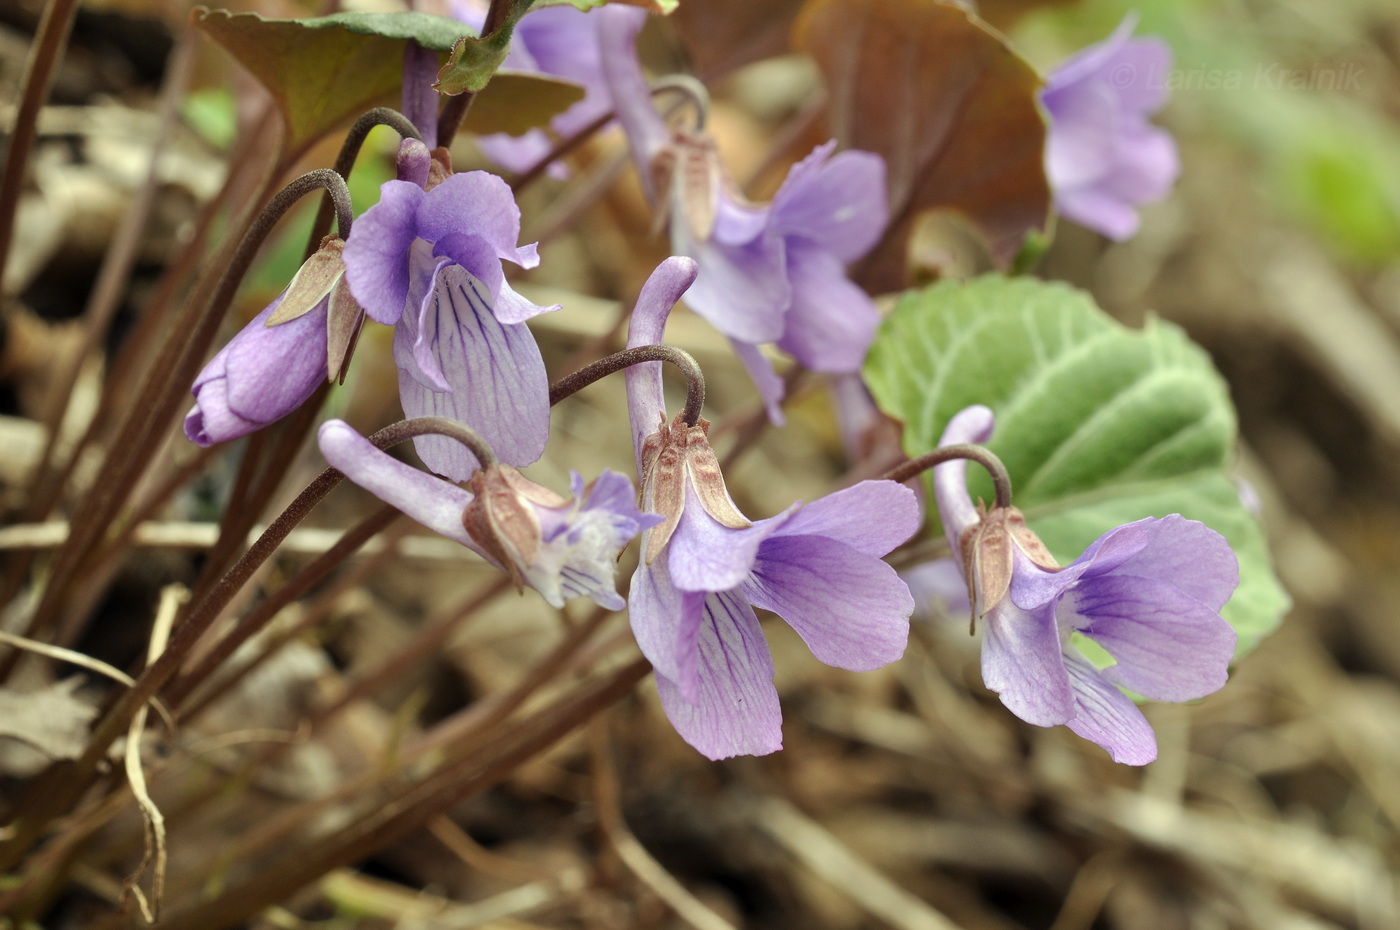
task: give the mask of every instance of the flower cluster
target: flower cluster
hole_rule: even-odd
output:
[[[224,347],[197,378],[185,432],[202,446],[242,436],[289,413],[342,371],[363,318],[392,327],[401,404],[408,417],[433,417],[406,430],[429,473],[392,457],[339,419],[321,425],[318,446],[333,468],[425,526],[463,545],[556,607],[578,596],[613,610],[627,608],[637,643],[654,668],[661,703],[680,736],[710,759],[774,752],[783,742],[774,665],[755,610],[768,610],[790,625],[822,663],[854,671],[876,670],[902,657],[916,601],[884,557],[915,535],[923,513],[917,494],[893,480],[867,480],[763,519],[749,519],[731,497],[703,417],[701,378],[684,414],[667,418],[658,360],[634,364],[625,375],[638,485],[608,470],[589,484],[574,472],[568,497],[539,486],[516,470],[540,458],[550,433],[550,388],[544,360],[526,321],[554,309],[525,300],[505,279],[504,261],[529,270],[540,262],[534,244],[520,246],[521,214],[505,181],[481,170],[453,174],[446,152],[408,138],[378,202],[352,224],[348,201],[340,220],[347,238],[328,237],[285,291]],[[875,413],[858,375],[878,319],[873,302],[846,271],[878,242],[888,222],[884,162],[876,155],[821,145],[792,167],[770,204],[748,202],[729,179],[703,126],[675,128],[655,105],[633,47],[645,13],[609,6],[590,14],[553,6],[521,21],[507,66],[570,77],[588,88],[587,99],[551,124],[556,134],[574,132],[615,108],[655,211],[668,222],[673,252],[648,278],[630,318],[628,348],[661,346],[670,311],[681,298],[729,338],[777,423],[783,386],[759,346],[773,343],[806,367],[833,375],[843,404]],[[936,465],[934,494],[983,643],[983,679],[1009,709],[1032,725],[1066,725],[1130,765],[1155,758],[1154,734],[1126,691],[1157,700],[1192,701],[1223,686],[1235,645],[1235,632],[1219,615],[1239,579],[1234,555],[1218,533],[1176,514],[1110,529],[1069,566],[1059,566],[1010,502],[1008,483],[991,510],[974,506],[965,486],[965,459]],[[1136,227],[1135,205],[1162,195],[1177,170],[1171,138],[1146,123],[1162,96],[1150,86],[1107,79],[1126,67],[1161,72],[1166,51],[1157,43],[1131,39],[1129,24],[1052,75],[1042,98],[1053,120],[1046,160],[1062,213],[1120,239]],[[438,118],[423,77],[436,54],[409,47],[405,95],[423,127]],[[521,139],[484,139],[483,148],[500,164],[528,169],[545,153],[550,138],[537,132]],[[974,406],[953,417],[942,439],[947,446],[984,442],[992,435],[992,411]],[[640,535],[640,561],[625,601],[614,578],[621,552]],[[634,352],[589,366],[584,375],[637,360]],[[459,0],[459,16],[480,19],[481,3]],[[1087,641],[1111,658],[1102,668],[1080,646]],[[652,349],[641,355],[689,361],[686,354]]]
[[[603,70],[638,168],[655,208],[669,218],[672,251],[697,260],[700,273],[685,299],[688,306],[727,336],[754,380],[774,422],[781,422],[782,383],[757,346],[773,342],[812,370],[835,373],[857,372],[872,340],[878,315],[869,296],[846,277],[846,266],[874,247],[888,222],[884,162],[877,154],[853,151],[835,153],[835,142],[824,144],[794,166],[770,204],[753,204],[741,196],[723,171],[712,141],[701,133],[671,129],[656,108],[635,53],[635,36],[642,22],[625,10],[608,8],[598,11]]]

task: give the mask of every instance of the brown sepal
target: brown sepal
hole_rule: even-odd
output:
[[[430,151],[430,161],[428,177],[425,187],[425,191],[430,191],[445,180],[453,175],[453,171],[450,153],[446,147],[437,147]]]
[[[654,562],[673,534],[679,522],[685,503],[684,484],[685,478],[684,457],[685,429],[678,419],[670,428],[663,421],[658,431],[646,439],[643,444],[642,509],[663,516],[663,522],[650,530],[645,560],[647,566]]]
[[[323,239],[321,247],[306,260],[291,280],[279,306],[268,319],[265,325],[271,327],[294,320],[314,310],[343,277],[345,268],[342,256],[344,241],[337,236],[328,236]]]
[[[708,240],[714,228],[723,176],[719,156],[713,141],[706,136],[678,134],[677,141],[678,164],[677,168],[678,198],[682,206],[684,218],[696,240],[702,242]]]
[[[347,280],[342,276],[336,283],[330,293],[327,318],[327,380],[343,384],[348,368],[349,362],[363,326],[365,313],[351,293]]]
[[[1027,526],[1022,512],[1016,507],[983,510],[980,521],[964,530],[960,542],[965,577],[968,581],[973,630],[977,620],[998,605],[1008,595],[1015,564],[1015,553],[1018,549],[1037,565],[1048,570],[1054,570],[1060,567],[1040,540]]]
[[[687,471],[703,507],[707,513],[723,526],[736,529],[749,527],[751,523],[736,507],[728,493],[718,460],[707,439],[709,422],[700,417],[696,426],[688,429],[689,436],[685,448]]]
[[[468,480],[468,486],[475,496],[462,513],[463,527],[469,536],[499,563],[512,579],[518,590],[523,590],[524,584],[521,568],[534,558],[541,542],[541,530],[537,516],[528,502],[517,489],[517,483],[527,481],[508,465],[500,465],[478,471]]]

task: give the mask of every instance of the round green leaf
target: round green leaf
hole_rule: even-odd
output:
[[[1221,614],[1239,631],[1241,655],[1277,625],[1289,600],[1274,576],[1260,526],[1242,504],[1227,469],[1236,439],[1235,417],[1226,386],[1203,351],[1173,325],[1152,319],[1143,330],[1129,330],[1100,311],[1087,294],[1062,285],[1026,278],[988,277],[965,284],[947,282],[904,294],[882,326],[865,365],[865,377],[881,409],[905,423],[904,444],[910,456],[932,450],[951,415],[971,404],[986,404],[997,413],[997,431],[989,445],[1008,465],[1018,506],[1058,560],[1067,564],[1104,531],[1128,521],[1177,513],[1202,522],[1228,538],[1240,561],[1241,586]],[[977,474],[969,484],[974,495],[991,500],[990,480]]]

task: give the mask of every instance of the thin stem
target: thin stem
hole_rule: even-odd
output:
[[[115,703],[96,728],[80,759],[48,785],[43,799],[27,807],[25,814],[16,820],[12,837],[0,845],[0,870],[9,869],[40,836],[47,821],[67,810],[85,789],[111,744],[126,728],[134,714],[174,676],[190,652],[236,594],[318,502],[344,478],[341,472],[326,468],[265,531],[211,591],[178,622],[166,650]],[[485,465],[495,461],[483,442],[472,448],[467,428],[444,418],[426,417],[397,422],[370,437],[370,441],[382,449],[420,435],[443,434],[465,442]]]
[[[418,129],[405,115],[389,107],[377,107],[366,112],[359,117],[347,133],[332,169],[347,181],[370,130],[379,126],[387,126],[399,134],[401,138],[411,138],[423,141]],[[318,249],[323,238],[328,233],[335,203],[330,194],[323,197],[314,222],[305,253],[307,258]],[[348,231],[341,231],[342,238],[348,237]]]
[[[686,351],[670,345],[646,345],[623,350],[598,360],[555,382],[550,389],[551,407],[574,393],[604,377],[645,362],[669,362],[681,370],[687,380],[687,397],[682,416],[686,426],[694,426],[699,420],[705,397],[705,384],[703,374],[696,360]]]
[[[392,505],[384,505],[379,510],[345,533],[332,548],[323,553],[244,617],[202,657],[196,667],[174,681],[168,689],[168,700],[178,708],[195,687],[209,678],[245,642],[264,628],[282,609],[307,592],[356,551],[401,515]]]
[[[460,764],[444,765],[420,781],[406,779],[395,783],[361,816],[352,817],[347,825],[326,836],[289,849],[261,869],[218,895],[167,917],[161,926],[167,930],[200,930],[237,924],[334,868],[355,861],[407,835],[455,804],[500,782],[522,764],[628,693],[651,669],[645,659],[639,659],[611,673],[578,686],[515,726],[505,729],[475,757]]]
[[[78,4],[77,0],[52,0],[46,4],[26,65],[19,105],[10,135],[10,142],[0,185],[0,277],[6,264],[22,187],[30,154],[37,135],[38,116],[48,96],[56,68],[71,31]]]
[[[898,465],[883,474],[881,478],[902,483],[939,464],[958,459],[970,460],[982,466],[990,475],[994,483],[996,508],[1007,508],[1012,506],[1012,487],[1007,469],[999,457],[983,446],[972,444],[959,444],[945,446]]]
[[[613,121],[615,115],[611,110],[591,122],[578,132],[560,141],[534,164],[510,184],[511,191],[517,194],[544,174],[550,165],[582,144]]]
[[[700,81],[692,76],[681,74],[673,74],[652,82],[651,89],[653,96],[669,93],[676,93],[688,99],[695,111],[695,124],[692,131],[699,133],[705,131],[710,105],[709,92]]]
[[[467,91],[447,98],[440,113],[436,143],[438,147],[449,148],[466,116],[475,97],[475,92]],[[509,21],[516,8],[523,5],[527,9],[534,0],[492,0],[480,31],[480,37],[484,39],[492,35]]]

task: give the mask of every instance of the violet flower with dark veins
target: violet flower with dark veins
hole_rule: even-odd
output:
[[[1049,116],[1045,163],[1057,210],[1067,218],[1117,241],[1133,236],[1140,225],[1136,207],[1165,198],[1181,170],[1173,136],[1149,122],[1149,116],[1161,108],[1167,99],[1165,78],[1173,62],[1170,47],[1158,39],[1131,39],[1136,18],[1127,17],[1109,38],[1074,55],[1049,75],[1040,98]]]
[[[912,536],[921,520],[914,493],[893,481],[866,481],[765,520],[749,521],[731,500],[706,436],[707,423],[665,422],[659,363],[643,363],[627,370],[629,406],[644,509],[660,513],[664,521],[643,534],[643,561],[633,579],[629,599],[630,620],[640,648],[654,666],[663,707],[681,737],[710,759],[767,754],[782,747],[781,714],[773,681],[774,666],[753,607],[772,610],[794,628],[822,663],[856,671],[877,669],[901,657],[905,648],[913,602],[905,585],[881,557]],[[646,283],[632,316],[628,347],[660,343],[669,311],[697,276],[696,262],[675,256],[662,263]]]
[[[549,127],[558,137],[571,137],[613,109],[611,94],[603,76],[597,32],[600,17],[569,6],[553,6],[532,10],[516,24],[507,56],[499,70],[543,74],[576,83],[584,87],[584,98],[550,120]],[[500,133],[477,137],[478,147],[491,161],[510,171],[520,174],[535,166],[554,146],[544,129],[533,129],[520,136]],[[453,0],[449,6],[452,16],[480,31],[490,4],[484,0]],[[631,8],[618,13],[644,22],[647,16],[645,9]],[[562,164],[554,163],[549,170],[556,177],[568,174]]]
[[[960,555],[975,620],[983,625],[982,668],[984,681],[1019,718],[1039,726],[1067,725],[1073,732],[1106,748],[1116,762],[1140,766],[1157,758],[1156,737],[1141,711],[1120,687],[1154,700],[1181,702],[1204,697],[1225,685],[1237,633],[1218,613],[1239,584],[1237,558],[1224,538],[1201,523],[1176,515],[1145,519],[1114,528],[1097,539],[1070,566],[1058,566],[1015,508],[996,508],[985,514],[974,506],[965,485],[966,460],[958,459],[934,467],[934,487],[938,508],[954,553]],[[974,405],[951,418],[940,444],[985,443],[995,425],[990,409]],[[1116,663],[1098,669],[1075,644],[1078,633],[1105,649]]]
[[[857,373],[873,338],[878,314],[869,296],[849,280],[845,267],[875,246],[888,221],[884,162],[877,154],[855,151],[835,153],[835,141],[820,146],[792,168],[770,205],[745,201],[725,174],[711,139],[693,131],[671,129],[656,108],[634,49],[641,20],[611,5],[589,15],[598,16],[603,70],[653,207],[668,219],[673,252],[695,258],[700,274],[685,298],[687,305],[727,336],[757,385],[773,422],[781,422],[782,383],[757,346],[773,342],[811,370],[832,373]]]
[[[343,251],[349,287],[370,318],[395,327],[393,346],[404,413],[409,417],[435,415],[454,419],[478,431],[506,463],[521,466],[534,462],[543,452],[549,429],[548,379],[540,352],[524,321],[559,307],[539,307],[517,295],[503,277],[503,259],[530,269],[539,263],[535,245],[517,246],[521,216],[509,188],[500,178],[480,170],[450,175],[427,190],[408,180],[390,180],[381,187],[381,199],[357,221]],[[415,447],[425,464],[438,473],[459,481],[467,479],[479,466],[473,455],[458,443],[439,435],[415,438]]]
[[[616,591],[615,574],[619,552],[642,530],[660,521],[660,517],[639,512],[632,483],[625,477],[607,470],[586,487],[578,473],[572,473],[572,498],[565,498],[525,478],[508,465],[491,465],[473,475],[472,486],[478,494],[413,467],[381,451],[342,420],[331,420],[321,426],[317,441],[326,460],[348,478],[428,528],[467,547],[510,575],[518,585],[530,585],[557,609],[572,597],[587,596],[602,607],[618,611],[626,604]]]

